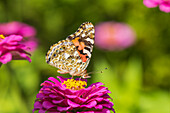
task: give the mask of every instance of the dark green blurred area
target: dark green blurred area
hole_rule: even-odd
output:
[[[109,68],[102,73],[91,74],[92,78],[88,79],[88,83],[103,82],[108,89],[112,92],[110,95],[113,99],[114,107],[117,113],[170,113],[170,37],[170,14],[165,13],[160,11],[159,8],[154,8],[150,9],[145,7],[142,2],[138,0],[106,0],[0,0],[0,22],[20,21],[33,26],[37,29],[37,36],[39,40],[39,47],[32,55],[32,62],[28,64],[28,61],[13,61],[1,67],[0,72],[0,113],[31,113],[36,95],[40,88],[40,84],[49,77],[51,76],[55,77],[60,75],[57,73],[57,69],[45,63],[45,55],[51,45],[66,37],[77,30],[81,23],[88,21],[91,21],[94,25],[101,22],[108,21],[114,21],[126,23],[128,24],[136,31],[137,39],[136,43],[130,48],[120,51],[114,52],[101,50],[95,47],[93,53],[90,63],[87,69],[88,72],[105,69],[103,68]],[[68,75],[61,75],[67,77],[71,77]]]

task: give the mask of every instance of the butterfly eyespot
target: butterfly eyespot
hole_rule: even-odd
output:
[[[60,48],[60,51],[64,50],[62,49],[64,48]]]

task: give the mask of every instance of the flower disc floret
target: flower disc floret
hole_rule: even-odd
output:
[[[1,39],[5,39],[5,36],[1,34],[0,37]]]
[[[73,90],[77,90],[84,89],[87,85],[88,84],[84,81],[71,79],[67,79],[67,81],[63,81],[65,82],[61,84],[64,85],[62,84],[66,85],[66,88]]]

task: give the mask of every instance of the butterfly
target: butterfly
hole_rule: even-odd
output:
[[[46,58],[46,62],[51,65],[59,69],[56,71],[61,74],[65,74],[68,73],[73,76],[80,76],[83,78],[90,78],[90,75],[89,77],[87,72],[86,74],[86,69],[89,63],[91,56],[94,44],[95,32],[95,30],[93,24],[90,22],[86,22],[82,24],[81,24],[77,31],[74,33],[70,35],[64,40],[62,40],[57,43],[52,45],[47,53]]]

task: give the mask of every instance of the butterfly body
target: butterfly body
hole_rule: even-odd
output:
[[[67,40],[62,40],[55,44],[51,46],[49,51],[47,53],[46,58],[46,62],[51,65],[59,69],[58,72],[62,74],[69,73],[73,76],[80,76],[84,78],[89,78],[88,74],[86,73],[86,69],[88,65],[90,60],[93,47],[94,43],[94,27],[92,23],[88,22],[84,23],[83,23],[74,34],[72,34],[65,39]]]

